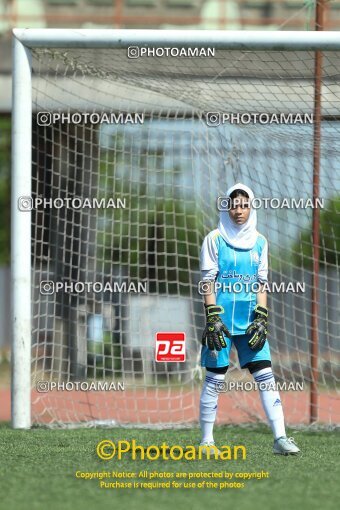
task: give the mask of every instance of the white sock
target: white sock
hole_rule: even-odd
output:
[[[214,442],[213,433],[213,429],[216,417],[217,411],[218,395],[220,394],[216,390],[216,385],[217,381],[223,381],[225,378],[225,374],[217,374],[206,370],[206,378],[203,384],[200,400],[200,423],[202,435],[202,442]]]
[[[274,439],[278,439],[279,437],[286,436],[283,411],[279,392],[273,388],[275,381],[271,368],[269,367],[260,370],[252,374],[257,383],[261,383],[260,388],[260,395],[262,404],[274,436]]]

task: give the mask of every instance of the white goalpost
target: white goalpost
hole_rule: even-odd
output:
[[[199,366],[200,340],[204,325],[203,300],[199,292],[199,252],[204,236],[218,225],[218,200],[232,183],[245,182],[261,199],[296,200],[295,204],[258,208],[258,230],[269,239],[270,280],[277,283],[303,283],[303,291],[269,293],[270,324],[269,334],[275,377],[283,383],[301,383],[299,390],[282,392],[288,425],[306,425],[312,422],[332,427],[340,423],[339,273],[340,141],[340,36],[338,32],[307,32],[43,29],[14,29],[13,36],[12,197],[12,298],[12,426],[21,430],[35,426],[75,426],[116,425],[146,427],[187,426],[197,423],[201,371]],[[257,393],[232,390],[220,396],[218,423],[243,423],[265,421]],[[185,335],[185,359],[178,356],[167,362],[157,359],[156,336],[163,332]],[[227,377],[229,381],[248,380],[233,355]],[[322,74],[315,67],[315,52],[322,52]],[[316,198],[320,198],[319,216],[314,216]]]

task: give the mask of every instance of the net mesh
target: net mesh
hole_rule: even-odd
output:
[[[40,207],[33,211],[32,239],[33,305],[32,376],[32,423],[54,425],[108,423],[153,426],[186,425],[197,422],[202,373],[199,367],[200,341],[204,320],[202,297],[198,292],[200,249],[204,236],[218,225],[217,199],[232,183],[243,182],[252,188],[256,197],[302,199],[307,207],[258,208],[258,229],[269,241],[270,280],[277,282],[305,282],[305,292],[269,293],[270,324],[269,337],[276,381],[303,383],[303,390],[282,392],[286,423],[307,425],[309,418],[311,326],[312,250],[312,209],[306,201],[312,197],[313,167],[313,123],[284,124],[252,122],[247,124],[207,122],[207,112],[238,114],[296,115],[313,115],[314,52],[242,51],[216,50],[214,58],[192,58],[156,57],[127,59],[126,49],[45,49],[33,50],[33,196],[48,199],[94,198],[115,201],[115,207]],[[339,383],[339,269],[340,225],[339,120],[340,92],[338,72],[340,61],[339,52],[323,53],[320,195],[324,205],[320,212],[320,240],[318,398],[319,423],[334,425],[340,422]],[[256,391],[232,391],[220,395],[218,418],[220,423],[245,423],[265,420]],[[155,334],[160,331],[183,331],[186,335],[186,362],[155,362]],[[75,113],[122,114],[126,122],[93,124],[84,118],[79,122],[58,120],[40,125],[38,112],[69,114]],[[113,292],[41,291],[41,281],[72,283],[99,282],[116,286]],[[44,393],[36,391],[38,381],[65,383],[103,381],[113,382],[115,387],[109,391],[77,391],[73,385]],[[240,370],[236,354],[232,353],[228,380],[250,380],[248,372]],[[145,116],[142,124],[135,115]]]

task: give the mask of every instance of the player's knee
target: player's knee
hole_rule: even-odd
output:
[[[215,367],[209,368],[211,367],[206,367],[206,370],[210,372],[212,372],[218,374],[226,374],[227,371],[229,366],[224,366],[226,367]]]
[[[270,368],[272,365],[270,360],[260,360],[258,361],[251,362],[247,363],[244,367],[241,368],[247,368],[252,375],[254,373],[265,368]]]

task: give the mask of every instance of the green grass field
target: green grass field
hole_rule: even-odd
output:
[[[288,457],[274,456],[271,451],[272,445],[271,435],[265,427],[250,429],[235,427],[220,427],[216,429],[215,437],[217,444],[245,445],[248,459],[233,461],[202,460],[190,461],[132,461],[131,456],[120,460],[103,461],[96,456],[96,445],[102,439],[121,440],[134,439],[145,446],[153,444],[161,445],[163,441],[170,445],[198,444],[199,429],[160,431],[121,429],[57,430],[35,429],[28,431],[14,431],[6,424],[2,424],[0,430],[1,468],[1,509],[38,509],[51,510],[56,508],[66,510],[101,509],[158,510],[203,509],[224,508],[232,503],[235,510],[274,509],[339,509],[340,452],[339,443],[340,434],[336,432],[321,432],[289,431],[294,437],[303,452],[300,457]],[[243,489],[110,489],[99,489],[99,480],[88,480],[76,479],[75,474],[77,470],[90,472],[119,470],[138,472],[142,470],[184,472],[214,471],[243,472],[268,471],[270,475],[269,479],[249,480]]]

